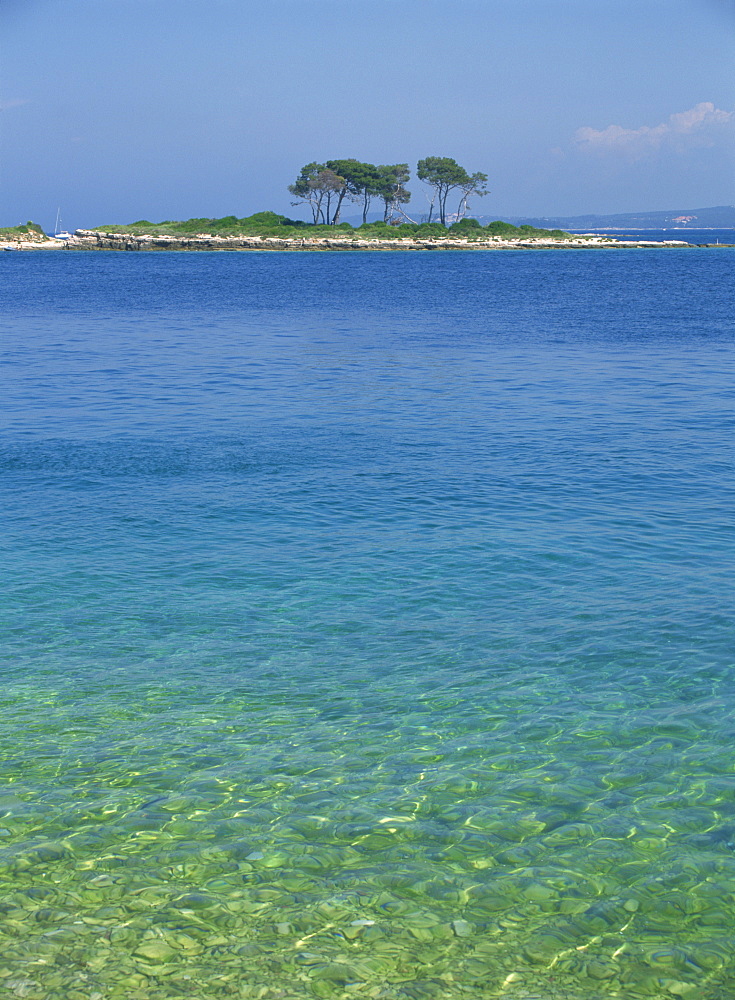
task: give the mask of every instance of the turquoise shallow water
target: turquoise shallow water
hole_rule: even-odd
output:
[[[2,610],[5,639],[0,724],[0,983],[9,997],[128,998],[546,998],[675,997],[724,1000],[734,992],[735,788],[733,695],[732,250],[390,254],[8,254],[1,261],[4,425],[0,446],[4,486]]]

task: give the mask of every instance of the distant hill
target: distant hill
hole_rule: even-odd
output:
[[[668,211],[627,213],[610,215],[583,215],[571,217],[524,217],[489,215],[475,216],[483,226],[499,218],[516,226],[529,225],[539,228],[571,230],[612,230],[681,228],[700,229],[707,228],[720,229],[735,228],[735,206],[720,206],[716,207],[689,209],[677,209]],[[356,227],[362,223],[362,216],[346,216],[341,219]],[[372,222],[382,219],[383,213],[368,213],[368,221]],[[409,205],[408,214],[419,222],[423,216],[420,212],[412,213]]]
[[[735,228],[735,206],[720,206],[706,208],[684,209],[656,212],[643,212],[606,215],[583,215],[572,217],[507,217],[507,221],[517,225],[529,224],[537,227],[582,230],[664,229],[669,228],[689,228],[693,229],[714,228]],[[483,225],[488,223],[492,216],[478,218]]]

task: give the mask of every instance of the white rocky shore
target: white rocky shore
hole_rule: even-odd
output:
[[[356,234],[341,234],[328,237],[220,236],[202,233],[190,237],[177,235],[137,235],[121,232],[77,229],[72,238],[62,240],[35,233],[24,233],[0,238],[0,250],[25,250],[94,249],[127,251],[154,250],[242,251],[339,251],[362,250],[386,251],[405,250],[447,250],[580,249],[663,247],[690,247],[688,243],[680,240],[628,242],[597,234],[574,236],[566,239],[550,237],[512,237],[490,236],[480,239],[468,239],[448,236],[444,238],[397,238],[393,239],[361,238]]]
[[[600,235],[577,236],[566,239],[547,237],[507,238],[496,236],[489,236],[483,239],[442,238],[420,239],[366,239],[350,234],[327,237],[219,236],[203,233],[188,237],[169,235],[134,235],[127,233],[78,229],[71,240],[66,241],[69,248],[81,248],[130,251],[149,250],[180,250],[339,251],[362,250],[391,251],[395,250],[550,249],[580,249],[660,247],[688,247],[687,242],[674,240],[662,242],[645,241],[627,242]]]
[[[67,241],[52,238],[35,234],[20,234],[17,236],[0,236],[0,251],[35,250],[39,249],[48,250],[52,250],[63,249]]]

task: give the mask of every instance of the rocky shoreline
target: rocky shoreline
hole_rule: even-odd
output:
[[[65,245],[65,241],[54,239],[47,236],[35,233],[26,234],[0,235],[0,251],[34,250],[37,249],[63,249]]]
[[[509,237],[493,236],[482,239],[470,239],[453,237],[418,239],[407,238],[385,239],[368,239],[342,234],[331,237],[217,236],[204,233],[189,237],[170,235],[137,235],[121,232],[77,229],[71,238],[63,241],[33,233],[0,238],[0,250],[52,249],[81,249],[127,251],[339,251],[454,250],[575,249],[662,248],[697,248],[683,240],[651,241],[623,241],[604,235],[573,236],[566,239],[550,237]]]
[[[205,233],[190,237],[162,235],[132,235],[128,233],[91,231],[79,229],[67,243],[70,248],[79,248],[130,251],[179,250],[217,251],[240,250],[279,251],[423,250],[512,249],[589,249],[631,247],[688,247],[687,242],[674,240],[663,243],[650,241],[626,242],[603,236],[575,237],[567,239],[538,237],[516,238],[491,237],[472,240],[459,238],[401,239],[362,239],[357,236],[343,235],[331,237],[215,236]]]

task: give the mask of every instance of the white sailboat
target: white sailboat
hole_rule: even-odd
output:
[[[60,208],[58,208],[57,213],[54,234],[52,238],[60,240],[67,240],[72,238],[72,234],[64,230],[60,230],[61,219],[60,216]]]

